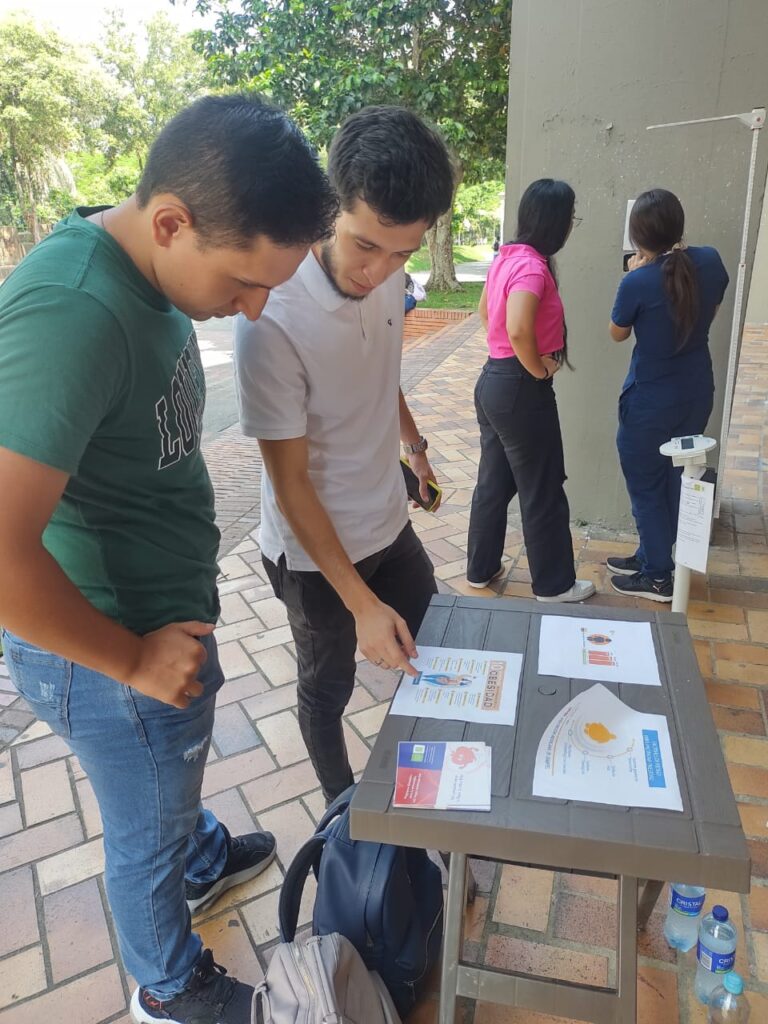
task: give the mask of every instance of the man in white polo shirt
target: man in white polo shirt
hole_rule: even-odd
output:
[[[431,563],[409,522],[405,488],[398,457],[400,441],[427,497],[426,480],[435,478],[421,437],[399,388],[403,323],[404,263],[421,245],[424,233],[451,204],[452,176],[449,157],[440,136],[415,115],[398,107],[369,107],[350,117],[338,131],[330,148],[328,174],[342,201],[333,240],[314,246],[292,280],[273,290],[261,318],[252,324],[239,316],[235,329],[235,359],[242,431],[259,439],[263,457],[261,545],[264,565],[276,594],[286,605],[297,651],[299,724],[326,799],[330,801],[353,782],[342,727],[342,715],[354,687],[356,643],[372,663],[416,674],[409,661],[416,653],[413,639],[436,587]]]

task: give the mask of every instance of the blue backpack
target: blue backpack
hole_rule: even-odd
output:
[[[442,941],[443,903],[441,873],[425,851],[351,839],[349,829],[349,804],[355,789],[353,785],[337,798],[320,821],[313,836],[298,851],[287,872],[280,896],[279,919],[282,942],[292,942],[295,936],[302,894],[309,871],[313,870],[318,884],[312,924],[313,935],[341,933],[355,946],[369,970],[377,971],[386,985],[401,1016],[405,1016],[417,1000],[421,986],[438,957]]]

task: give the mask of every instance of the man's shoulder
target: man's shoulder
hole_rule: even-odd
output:
[[[93,241],[81,234],[62,225],[34,247],[8,277],[0,293],[0,298],[6,301],[24,291],[46,287],[76,290],[81,288],[84,274],[93,253]]]
[[[82,321],[84,333],[93,335],[118,326],[122,321],[121,310],[124,305],[132,302],[133,288],[124,286],[123,269],[95,234],[64,221],[32,250],[11,274],[0,289],[0,314],[11,312],[28,320],[43,316],[47,317],[50,327],[70,325]]]
[[[300,335],[307,322],[316,322],[322,311],[320,307],[301,280],[297,273],[291,279],[271,290],[266,305],[257,321],[248,321],[244,316],[238,316],[235,330],[242,338],[260,340],[277,332],[289,338],[296,334]]]
[[[102,339],[104,329],[114,330],[119,324],[113,312],[77,279],[76,275],[62,273],[59,280],[47,274],[38,274],[35,267],[27,268],[22,264],[10,276],[0,290],[0,320],[5,320],[7,330],[13,324],[14,328],[23,332],[36,322],[44,322],[47,335],[65,335],[73,340],[72,330],[76,329],[78,336]]]
[[[279,341],[295,346],[305,334],[306,324],[316,319],[316,312],[312,309],[313,301],[303,286],[293,278],[287,282],[271,290],[267,302],[258,319],[253,322],[240,313],[234,320],[234,339],[236,355],[273,346],[274,342]]]

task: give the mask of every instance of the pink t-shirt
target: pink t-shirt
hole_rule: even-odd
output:
[[[508,358],[515,355],[509,339],[506,327],[506,305],[509,294],[516,291],[526,291],[538,296],[539,303],[535,319],[535,331],[539,355],[550,354],[563,348],[564,322],[564,310],[554,279],[547,265],[546,258],[528,244],[510,244],[501,247],[498,255],[491,264],[486,283],[488,318],[487,342],[490,356],[494,358]]]

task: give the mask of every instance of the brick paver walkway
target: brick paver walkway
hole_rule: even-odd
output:
[[[205,802],[236,831],[267,827],[279,837],[279,859],[263,876],[228,894],[199,924],[203,939],[233,973],[253,981],[260,978],[276,939],[276,904],[284,869],[322,811],[322,801],[296,725],[295,659],[283,609],[264,581],[253,531],[258,517],[256,449],[234,430],[224,432],[208,446],[227,552],[222,561],[222,623],[217,635],[227,682],[221,692],[204,790]],[[0,1024],[123,1024],[132,985],[122,972],[103,888],[99,815],[87,780],[63,743],[30,717],[0,664],[0,826]],[[768,554],[763,488],[768,450],[768,331],[747,331],[734,417],[723,513],[710,560],[710,576],[696,580],[688,619],[753,857],[753,891],[749,897],[709,893],[727,904],[740,929],[737,965],[747,979],[755,1024],[768,1020]],[[615,882],[529,869],[476,864],[480,893],[468,919],[466,955],[490,963],[602,985],[615,970]],[[446,502],[436,518],[420,512],[413,518],[435,564],[442,589],[463,592],[468,511],[476,469],[477,432],[472,405],[472,385],[484,353],[474,318],[410,348],[404,360],[403,383],[421,428],[430,435],[432,457],[446,491]],[[662,940],[660,908],[640,942],[639,1021],[643,1024],[703,1024],[706,1015],[691,995],[694,953],[676,957]],[[345,724],[354,769],[363,767],[395,686],[395,676],[362,662]],[[580,574],[596,580],[599,604],[624,604],[607,586],[604,557],[633,551],[632,537],[581,528],[573,533]],[[517,520],[513,515],[507,540],[508,572],[488,593],[529,596],[529,576]],[[464,1024],[556,1024],[552,1017],[466,1002]],[[433,1024],[437,1004],[432,996],[411,1017],[420,1024]]]

